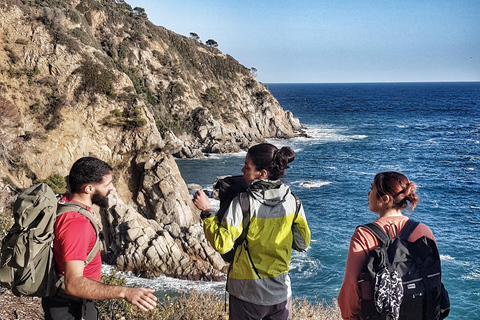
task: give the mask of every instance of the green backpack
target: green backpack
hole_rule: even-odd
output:
[[[9,289],[17,296],[31,296],[44,297],[51,296],[64,290],[63,275],[58,275],[55,269],[53,255],[54,224],[57,216],[67,212],[76,211],[88,218],[94,227],[97,235],[95,244],[87,257],[85,265],[92,261],[100,248],[98,227],[92,216],[85,206],[75,203],[63,203],[46,183],[42,183],[30,187],[20,194],[15,202],[13,215],[15,222],[2,242],[0,254],[0,284]]]

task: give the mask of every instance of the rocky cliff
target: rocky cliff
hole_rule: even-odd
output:
[[[94,155],[110,163],[115,171],[116,198],[112,200],[112,207],[101,216],[106,238],[104,258],[122,268],[148,275],[162,273],[176,277],[216,279],[226,267],[219,256],[209,247],[202,235],[198,214],[193,207],[184,182],[172,157],[202,157],[205,152],[234,152],[269,138],[289,138],[298,134],[303,128],[290,112],[283,110],[264,85],[256,81],[248,69],[218,50],[155,25],[148,21],[142,8],[132,8],[122,0],[0,0],[0,203],[7,202],[21,189],[30,185],[37,179],[45,179],[54,175],[66,176],[72,163],[81,156]]]

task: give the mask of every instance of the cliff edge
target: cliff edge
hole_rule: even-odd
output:
[[[108,211],[99,213],[106,234],[103,255],[108,262],[147,276],[163,273],[170,276],[195,279],[220,279],[227,266],[204,239],[199,219],[173,157],[202,157],[204,153],[236,152],[269,138],[290,138],[301,133],[303,127],[289,111],[284,111],[265,86],[257,81],[248,69],[215,48],[185,37],[151,23],[142,8],[133,8],[121,0],[58,0],[54,1],[0,0],[0,203],[11,203],[17,193],[39,179],[47,179],[55,175],[65,177],[74,161],[84,155],[93,155],[112,164],[117,191]],[[8,207],[0,206],[0,214],[11,214]]]

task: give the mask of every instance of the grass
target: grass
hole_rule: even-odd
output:
[[[198,293],[193,290],[187,293],[180,291],[176,297],[165,296],[152,311],[144,312],[124,301],[116,300],[108,300],[102,301],[102,307],[99,308],[101,320],[113,319],[132,320],[136,319],[141,320],[152,320],[156,319],[175,320],[197,320],[206,319],[225,320],[229,319],[228,314],[228,302],[225,306],[224,296],[219,296],[213,293]],[[311,303],[305,298],[295,298],[292,305],[293,313],[293,319],[330,320],[337,320],[341,319],[339,308],[335,300],[330,303],[324,301]]]
[[[111,300],[97,301],[96,304],[99,310],[99,320],[113,319],[130,320],[154,320],[158,319],[167,320],[200,320],[204,319],[221,320],[228,320],[228,303],[226,304],[224,295],[220,296],[214,293],[199,293],[192,290],[189,292],[180,292],[175,296],[166,295],[160,298],[156,308],[148,312],[144,312],[122,300]],[[338,320],[341,318],[339,309],[335,299],[330,303],[323,301],[316,301],[312,303],[305,298],[295,298],[292,305],[293,313],[293,319],[330,320]],[[126,280],[114,269],[111,274],[102,276],[102,282],[106,284],[125,286]]]

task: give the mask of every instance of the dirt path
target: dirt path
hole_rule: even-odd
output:
[[[3,293],[0,292],[0,319],[5,320],[37,320],[44,319],[44,313],[41,306],[41,298],[33,297],[17,297],[13,295],[11,291],[7,291]]]

